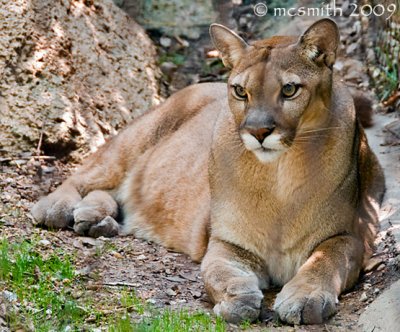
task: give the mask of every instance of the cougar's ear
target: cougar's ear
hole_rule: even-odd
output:
[[[212,41],[214,45],[221,54],[224,65],[229,68],[233,68],[237,64],[239,60],[243,55],[246,49],[249,45],[239,36],[236,33],[224,26],[219,24],[212,24],[210,27],[210,34]]]
[[[300,46],[303,50],[305,55],[319,65],[324,64],[330,68],[332,68],[336,58],[336,53],[340,39],[338,28],[335,22],[330,19],[326,18],[318,21],[311,25],[300,38],[299,42]]]

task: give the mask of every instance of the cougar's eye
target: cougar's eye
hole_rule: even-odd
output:
[[[284,98],[289,98],[294,96],[297,91],[299,87],[300,86],[293,83],[288,83],[284,85],[283,86],[281,91],[283,99]]]
[[[247,94],[246,89],[239,85],[234,85],[233,87],[234,95],[237,99],[241,99],[242,100],[247,99]]]

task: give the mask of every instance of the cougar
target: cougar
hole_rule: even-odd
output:
[[[329,19],[322,19],[313,24],[299,37],[277,36],[249,44],[235,33],[222,25],[214,24],[210,26],[212,41],[220,53],[224,64],[232,70],[227,83],[206,83],[190,86],[173,95],[160,106],[144,114],[97,151],[81,167],[50,195],[41,199],[32,209],[32,214],[37,223],[53,228],[72,227],[77,233],[94,237],[131,234],[188,255],[195,261],[201,262],[201,272],[208,295],[215,304],[214,312],[232,323],[258,319],[263,301],[263,292],[272,285],[283,286],[272,307],[282,321],[293,324],[319,324],[335,313],[339,295],[355,284],[364,263],[370,256],[378,222],[378,211],[384,190],[384,177],[378,161],[369,147],[362,127],[357,119],[353,100],[347,89],[332,73],[339,41],[338,27]],[[124,217],[120,223],[116,221],[119,209]]]

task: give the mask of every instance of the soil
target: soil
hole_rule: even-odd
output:
[[[204,290],[204,286],[200,276],[200,266],[192,261],[185,255],[173,252],[153,243],[137,239],[132,236],[111,238],[100,238],[96,239],[79,236],[71,230],[55,231],[35,227],[29,214],[29,209],[40,195],[52,191],[71,171],[74,165],[69,164],[65,165],[58,161],[39,161],[33,159],[2,162],[0,177],[0,198],[2,202],[0,213],[0,227],[2,236],[12,242],[28,239],[39,238],[44,244],[44,252],[51,252],[61,247],[65,253],[74,254],[77,260],[76,269],[86,283],[87,295],[100,303],[113,292],[126,288],[133,289],[139,297],[161,308],[200,310],[212,311],[212,306]],[[276,319],[270,308],[279,289],[274,289],[266,292],[264,309],[260,321],[250,327],[256,331],[260,331],[266,328],[282,331],[342,331],[357,330],[357,321],[364,308],[394,281],[400,279],[399,258],[392,234],[387,231],[382,231],[376,241],[377,250],[374,256],[372,270],[362,275],[358,284],[350,291],[341,296],[337,314],[323,325],[307,326],[282,326]],[[236,326],[230,325],[229,330],[238,330]]]

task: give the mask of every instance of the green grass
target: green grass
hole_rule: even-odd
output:
[[[171,62],[178,66],[179,66],[184,64],[186,60],[185,55],[181,54],[174,52],[176,53],[170,53],[164,54],[159,57],[159,64],[161,64],[165,62]]]
[[[387,100],[398,88],[400,83],[400,78],[398,74],[398,66],[397,59],[394,59],[389,53],[394,52],[392,47],[387,39],[387,33],[381,31],[380,37],[385,43],[375,47],[375,53],[379,63],[376,64],[380,70],[380,75],[373,81],[378,97],[383,101]]]
[[[68,285],[75,277],[71,261],[71,257],[67,255],[62,256],[54,252],[45,258],[41,256],[31,243],[25,241],[21,243],[11,244],[4,240],[0,241],[0,279],[2,282],[2,288],[16,295],[20,304],[20,308],[18,314],[14,315],[9,323],[13,327],[19,327],[34,326],[36,331],[48,331],[55,328],[62,329],[69,325],[82,321],[85,317],[86,313],[66,291]]]
[[[184,310],[176,311],[155,309],[135,295],[134,291],[130,289],[123,289],[107,295],[107,303],[102,303],[88,296],[77,299],[73,298],[71,289],[85,292],[85,282],[75,273],[73,256],[63,253],[61,249],[54,251],[41,249],[38,245],[38,240],[26,241],[19,243],[10,243],[6,240],[0,238],[0,292],[7,291],[13,293],[18,298],[15,304],[16,311],[8,314],[8,322],[12,330],[18,329],[40,331],[64,331],[68,327],[68,331],[90,331],[96,327],[101,327],[105,331],[114,332],[137,331],[165,332],[182,331],[225,331],[226,325],[222,319],[213,317],[203,312],[190,313]]]
[[[118,321],[113,326],[108,329],[109,332],[126,332],[130,331],[141,332],[195,332],[210,331],[221,332],[226,330],[226,323],[220,318],[216,318],[215,320],[207,314],[200,312],[194,313],[190,313],[184,310],[176,311],[165,310],[164,312],[156,316],[145,318],[140,323],[131,323],[127,317],[120,317]]]
[[[189,313],[185,311],[174,312],[170,311],[164,311],[162,315],[154,319],[145,320],[140,324],[136,325],[135,331],[152,331],[156,332],[169,331],[173,332],[206,331],[225,331],[225,323],[218,317],[214,323],[210,316],[204,313]]]

